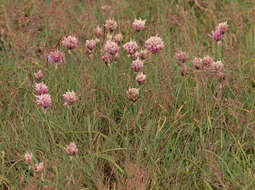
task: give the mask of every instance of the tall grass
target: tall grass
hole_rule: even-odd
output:
[[[195,1],[169,0],[109,1],[81,0],[69,1],[14,1],[2,0],[0,11],[0,146],[1,153],[0,166],[0,189],[140,189],[255,189],[255,162],[254,156],[255,118],[255,107],[254,25],[255,17],[254,2],[249,0]],[[98,25],[102,26],[107,18],[114,18],[119,25],[117,31],[122,33],[124,39],[120,46],[133,39],[142,47],[148,38],[157,34],[163,39],[165,47],[162,51],[146,60],[143,72],[147,75],[146,81],[141,87],[136,83],[134,74],[130,67],[132,60],[121,47],[119,59],[108,68],[102,61],[103,49],[104,44],[102,40],[98,43],[93,57],[89,57],[85,50],[86,39],[95,39],[94,29]],[[206,87],[202,88],[192,69],[189,75],[184,77],[180,74],[175,54],[179,49],[188,52],[191,58],[185,65],[192,67],[191,61],[193,57],[215,56],[224,63],[227,82],[219,102],[215,102],[217,81],[210,77]],[[32,74],[40,69],[44,72],[43,82],[48,85],[52,100],[52,105],[45,114],[36,103],[34,87],[36,80]],[[46,61],[47,52],[55,47],[66,53],[66,63],[57,69]],[[228,20],[229,28],[221,44],[216,45],[210,34],[217,24]],[[79,40],[79,46],[69,54],[60,44],[61,39],[71,34],[75,35]],[[25,152],[32,152],[34,164],[44,161],[45,166],[43,173],[38,176],[24,160]],[[75,90],[79,101],[68,109],[64,104],[63,94],[69,90]],[[126,98],[126,90],[135,87],[141,88],[140,97],[134,105]],[[146,29],[137,34],[132,27],[133,20],[140,17],[146,20]],[[66,146],[71,142],[75,142],[78,148],[78,154],[71,159],[66,152]],[[110,5],[110,11],[102,11],[102,5]]]

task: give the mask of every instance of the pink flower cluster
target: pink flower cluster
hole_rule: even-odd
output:
[[[47,110],[51,105],[51,103],[52,103],[50,94],[42,94],[38,96],[36,96],[37,100],[36,101],[37,105],[41,106],[45,114]]]
[[[74,91],[70,91],[66,92],[63,96],[65,101],[65,104],[68,108],[75,103],[78,99]]]
[[[26,152],[24,156],[25,162],[25,163],[34,166],[32,167],[36,173],[42,173],[44,168],[44,164],[45,163],[41,162],[37,164],[33,165],[33,157],[32,153],[30,153]]]
[[[123,38],[122,34],[120,32],[118,35],[117,33],[114,37],[114,41],[118,44],[120,44],[122,42]]]
[[[34,78],[35,76],[36,80],[40,81],[43,77],[43,74],[41,70],[37,71],[39,72],[34,73]]]
[[[70,144],[66,146],[66,151],[69,156],[74,156],[78,153],[78,149],[75,143],[73,142],[70,143]]]
[[[117,43],[113,41],[109,40],[107,40],[105,45],[104,48],[104,53],[106,54],[110,54],[111,56],[115,56],[118,52],[119,51],[119,47]]]
[[[95,34],[97,38],[101,38],[103,35],[103,31],[101,27],[99,26],[98,25],[95,29]]]
[[[123,45],[124,50],[130,55],[134,55],[138,49],[138,46],[136,42],[134,41],[130,41],[126,43]]]
[[[42,173],[44,168],[44,162],[40,162],[39,164],[36,164],[35,172],[40,173]]]
[[[112,19],[108,19],[108,21],[107,19],[104,25],[105,30],[108,32],[112,32],[117,29],[118,26],[116,21]]]
[[[76,48],[78,44],[78,39],[76,37],[72,36],[67,36],[69,37],[64,37],[64,38],[61,43],[62,43],[62,45],[66,48],[71,50],[72,49]]]
[[[94,40],[86,40],[85,48],[86,50],[89,54],[93,53],[95,48],[96,48],[96,41]]]
[[[136,30],[138,32],[144,30],[145,26],[145,24],[146,20],[139,19],[135,19],[133,23],[133,27],[135,31]]]
[[[157,53],[165,47],[164,44],[164,43],[160,37],[156,36],[153,36],[149,38],[145,43],[145,47],[153,54]]]
[[[49,52],[49,53],[47,57],[48,62],[52,64],[55,64],[55,68],[57,69],[59,64],[64,63],[65,59],[65,57],[64,53],[60,52],[62,51],[57,50]]]
[[[215,31],[212,31],[212,35],[215,41],[218,42],[222,40],[224,36],[224,35],[227,31],[228,30],[228,26],[227,22],[222,22],[224,23],[220,23],[218,26]]]
[[[192,62],[193,65],[195,69],[199,70],[203,69],[203,60],[201,58],[195,57]]]
[[[129,88],[126,92],[127,98],[134,103],[139,99],[139,93],[140,89],[138,88]]]
[[[183,64],[184,63],[189,59],[189,56],[186,52],[180,51],[176,53],[175,56],[179,62],[179,64]]]
[[[210,67],[214,61],[213,60],[209,55],[205,56],[203,59],[203,63],[206,67]]]
[[[48,92],[48,86],[46,85],[42,82],[41,83],[37,83],[35,86],[35,88],[36,92],[40,95],[43,94],[47,94]]]
[[[26,152],[24,156],[25,161],[27,164],[31,164],[33,160],[33,158],[32,153],[30,153]]]
[[[131,65],[131,69],[132,68],[134,72],[139,72],[144,66],[144,62],[138,58],[139,59],[134,60]]]
[[[36,93],[40,95],[35,97],[38,99],[36,101],[37,105],[41,106],[45,114],[47,110],[51,105],[51,97],[48,93],[48,86],[46,85],[42,82],[41,83],[37,83],[35,86]]]
[[[143,74],[143,72],[139,72],[136,76],[136,80],[138,83],[140,85],[144,83],[146,79],[146,75]]]
[[[119,55],[118,54],[120,48],[119,47],[117,43],[111,40],[107,40],[104,47],[104,55],[102,57],[103,62],[108,66],[110,66],[110,64],[112,60],[113,56],[115,59],[118,58]]]

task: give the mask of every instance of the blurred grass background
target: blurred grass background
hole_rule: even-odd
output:
[[[254,139],[255,135],[255,67],[254,42],[255,2],[251,0],[223,0],[219,1],[185,0],[113,0],[109,1],[89,0],[33,0],[29,1],[13,0],[0,0],[0,149],[2,153],[0,161],[0,189],[140,189],[255,189]],[[123,33],[124,43],[132,39],[142,47],[146,39],[157,34],[164,40],[165,48],[162,52],[146,61],[144,72],[147,76],[147,80],[143,87],[141,97],[134,108],[137,113],[136,123],[134,120],[131,106],[126,97],[126,89],[137,86],[134,75],[130,68],[131,60],[121,49],[119,61],[110,70],[102,63],[103,43],[98,44],[93,58],[89,58],[84,49],[85,40],[95,38],[94,29],[97,25],[102,26],[107,18],[114,18],[118,24],[118,32]],[[211,87],[203,89],[198,86],[192,74],[186,77],[180,75],[174,56],[177,51],[184,50],[194,57],[209,55],[215,58],[216,54],[215,44],[210,35],[218,23],[227,21],[230,27],[221,44],[218,58],[224,63],[228,83],[223,92],[223,99],[219,107],[212,98],[215,94],[215,81],[211,81]],[[79,47],[70,54],[66,53],[66,64],[56,70],[46,62],[46,53],[51,49],[58,48],[65,51],[59,44],[61,38],[71,34],[79,38]],[[44,74],[43,80],[49,87],[49,92],[52,97],[52,105],[45,115],[35,103],[34,80],[33,73],[41,69]],[[28,166],[24,163],[23,156],[26,151],[31,151],[37,162],[45,161],[44,180],[34,178]],[[79,102],[70,109],[65,108],[62,95],[68,90],[73,90],[79,95]],[[80,152],[71,161],[65,151],[65,145],[74,140]],[[137,34],[132,28],[133,19],[141,17],[146,20],[146,30]],[[159,66],[158,84],[154,81],[155,63]],[[103,11],[101,6],[110,5],[110,11]]]

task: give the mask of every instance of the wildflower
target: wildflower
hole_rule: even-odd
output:
[[[101,27],[99,26],[98,25],[95,29],[95,34],[97,38],[101,38],[103,35],[103,31]]]
[[[72,36],[67,36],[69,37],[65,37],[62,41],[63,42],[61,42],[64,47],[71,50],[72,49],[76,48],[78,44],[78,39],[76,37]]]
[[[223,34],[227,32],[229,25],[228,27],[227,21],[225,22],[223,22],[219,24],[217,29],[221,31],[222,31]]]
[[[43,78],[43,74],[41,70],[37,71],[39,72],[34,73],[34,77],[37,78],[35,79],[39,81],[40,80]]]
[[[131,41],[126,43],[123,45],[123,47],[128,54],[130,55],[134,55],[138,49],[138,46],[136,42],[135,41]]]
[[[25,161],[27,164],[31,164],[32,162],[32,157],[33,159],[32,153],[30,153],[26,152],[24,156],[25,160]]]
[[[66,151],[69,156],[73,156],[77,154],[78,152],[78,148],[77,148],[75,143],[73,142],[70,143],[70,144],[66,146]]]
[[[119,49],[119,47],[116,42],[109,40],[107,41],[106,42],[106,43],[104,47],[104,52],[107,54],[111,54],[109,55],[113,56],[118,53]]]
[[[70,91],[66,92],[63,96],[65,100],[65,104],[68,108],[69,107],[77,101],[78,99],[74,91]]]
[[[93,53],[95,48],[96,48],[96,41],[94,40],[86,40],[85,48],[86,50],[89,54]]]
[[[51,98],[50,94],[42,94],[38,96],[36,96],[37,100],[37,102],[36,100],[37,105],[41,106],[44,112],[46,112],[46,111],[51,105]]]
[[[121,33],[117,34],[114,36],[114,41],[118,44],[122,42],[123,38],[123,37]]]
[[[201,70],[203,67],[203,60],[200,58],[195,57],[192,62],[194,67],[196,68],[194,69]]]
[[[118,26],[116,21],[112,19],[108,19],[108,21],[107,19],[104,25],[105,30],[109,32],[112,32],[117,29],[117,25]]]
[[[47,85],[45,85],[42,81],[41,83],[37,83],[35,86],[36,93],[37,92],[39,95],[43,94],[47,94],[48,93],[48,89]]]
[[[145,26],[145,24],[146,20],[138,19],[140,20],[136,19],[135,19],[133,23],[133,27],[135,31],[136,30],[138,32],[144,30]]]
[[[52,64],[55,64],[55,67],[57,70],[58,64],[63,63],[64,63],[64,59],[65,57],[64,53],[60,52],[62,51],[57,50],[53,51],[49,52],[49,53],[47,57],[48,62]]]
[[[134,103],[135,102],[139,99],[139,90],[141,89],[137,88],[129,88],[128,91],[126,91],[127,98]]]
[[[144,62],[142,60],[138,59],[137,59],[132,62],[131,67],[132,68],[134,72],[138,72],[143,68],[144,64]]]
[[[189,58],[189,56],[186,52],[180,51],[176,53],[175,56],[179,62],[181,64],[185,63]]]
[[[212,64],[213,63],[213,59],[208,55],[203,58],[203,63],[206,67],[210,67]]]
[[[153,54],[157,53],[165,47],[164,44],[164,43],[161,38],[157,36],[152,36],[154,37],[150,37],[145,43],[145,47]]]
[[[44,168],[44,163],[42,162],[38,163],[40,164],[36,164],[35,172],[40,173],[42,173]]]
[[[110,11],[111,7],[110,5],[105,5],[101,7],[103,11],[108,12]]]
[[[218,42],[222,40],[224,36],[224,35],[227,31],[228,30],[228,26],[227,22],[222,22],[224,23],[220,23],[218,26],[215,31],[212,31],[212,35],[215,41]]]
[[[146,49],[142,49],[139,53],[139,57],[144,60],[145,59],[147,58],[148,54],[148,50]]]
[[[103,62],[107,65],[105,66],[110,66],[110,63],[112,59],[112,56],[110,54],[106,53],[102,56],[102,58]]]
[[[213,62],[211,66],[211,71],[217,73],[219,73],[224,71],[224,66],[222,62],[220,61],[216,61],[218,62]]]
[[[222,32],[223,31],[217,30],[216,31],[212,31],[212,35],[215,41],[217,42],[222,40],[224,35]]]
[[[137,81],[139,85],[144,83],[146,79],[146,75],[143,74],[143,72],[139,72],[136,77],[136,81]]]

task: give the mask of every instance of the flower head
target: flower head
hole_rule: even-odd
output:
[[[70,143],[70,144],[66,146],[66,151],[69,156],[73,156],[77,154],[78,153],[78,149],[75,143],[73,142]]]
[[[127,92],[126,90],[126,93],[127,97],[130,101],[135,102],[139,99],[139,90],[141,89],[137,88],[129,88]]]
[[[27,164],[31,164],[32,163],[32,159],[33,159],[32,153],[30,153],[26,152],[24,156],[25,161]]]
[[[228,26],[227,21],[225,22],[223,22],[219,24],[215,31],[212,31],[212,35],[215,41],[218,42],[222,40],[224,36],[224,35],[227,31],[228,30]]]
[[[218,42],[222,40],[224,35],[225,34],[221,33],[223,32],[217,29],[216,31],[212,31],[212,35],[215,41]]]
[[[112,56],[116,55],[118,53],[119,49],[119,47],[116,42],[109,40],[107,40],[105,45],[104,48],[104,53],[109,54]]]
[[[103,5],[101,8],[103,11],[108,12],[110,11],[111,7],[110,5]]]
[[[211,66],[211,71],[217,73],[223,72],[224,70],[224,64],[220,61],[216,61],[218,62],[213,62]]]
[[[140,50],[140,51],[138,55],[142,60],[146,59],[148,57],[148,53],[149,53],[147,49],[144,49]]]
[[[137,59],[132,62],[131,67],[132,68],[134,72],[138,72],[143,68],[144,64],[144,62],[142,60],[138,59]]]
[[[144,83],[146,79],[146,75],[143,74],[143,72],[139,72],[136,77],[136,81],[137,81],[139,85]]]
[[[70,91],[66,92],[63,96],[65,101],[65,105],[68,107],[69,107],[75,103],[78,99],[74,91]]]
[[[185,63],[189,58],[189,56],[186,52],[180,51],[176,53],[175,56],[179,62],[181,64]]]
[[[102,56],[102,58],[103,62],[107,65],[105,66],[110,66],[111,60],[112,60],[112,56],[110,54],[106,53]]]
[[[228,29],[229,25],[228,26],[227,21],[220,23],[219,24],[217,29],[221,31],[223,32],[221,33],[226,33]]]
[[[72,49],[76,48],[78,44],[78,39],[74,36],[67,36],[69,37],[64,37],[64,38],[61,43],[62,43],[62,45],[66,48],[71,50]]]
[[[49,52],[49,53],[47,57],[48,62],[52,64],[55,64],[55,68],[59,67],[58,66],[58,64],[64,63],[65,57],[64,53],[60,52],[62,51],[57,50]]]
[[[123,45],[124,50],[130,55],[134,55],[138,49],[138,46],[136,42],[134,41],[130,41],[126,43]]]
[[[103,31],[101,27],[99,26],[98,25],[95,29],[95,34],[97,38],[101,38],[103,35]]]
[[[37,71],[39,72],[34,73],[34,77],[37,78],[35,79],[39,81],[40,80],[43,78],[43,74],[41,70]]]
[[[153,36],[149,38],[145,43],[145,47],[153,54],[157,53],[165,47],[164,44],[164,43],[160,37],[156,36]]]
[[[44,94],[48,94],[48,86],[42,82],[41,83],[37,83],[35,86],[35,89],[36,91],[39,95]]]
[[[86,40],[86,42],[85,46],[86,50],[89,54],[93,53],[95,48],[96,48],[96,41],[94,40]]]
[[[108,19],[108,21],[107,19],[104,25],[105,30],[109,32],[112,32],[117,29],[118,26],[116,21],[112,19]]]
[[[194,69],[201,70],[203,67],[203,60],[200,58],[195,57],[192,62],[194,67],[196,68]]]
[[[41,106],[44,112],[46,112],[46,111],[51,105],[51,98],[50,94],[42,94],[38,96],[36,96],[37,100],[37,102],[36,100],[37,105]]]
[[[118,44],[122,42],[123,38],[123,37],[121,33],[117,34],[114,36],[114,41]]]
[[[145,24],[146,20],[139,19],[135,19],[133,23],[133,27],[135,31],[136,30],[138,32],[144,30],[145,26]]]
[[[42,162],[38,163],[40,164],[36,164],[35,172],[40,173],[42,173],[44,168],[44,163]]]
[[[203,58],[203,63],[206,67],[210,67],[214,61],[213,62],[213,58],[212,58],[208,55]]]

